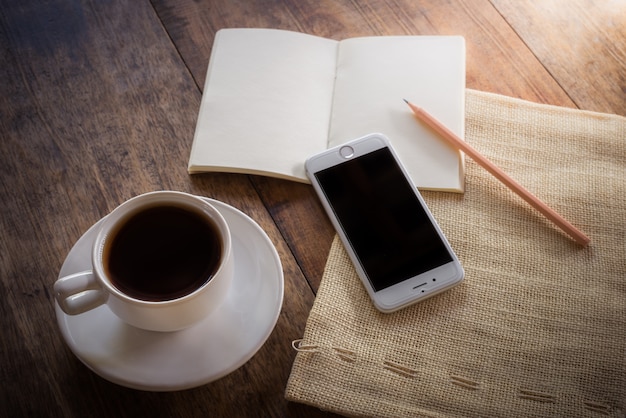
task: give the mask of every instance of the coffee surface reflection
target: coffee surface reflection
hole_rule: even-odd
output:
[[[180,298],[193,292],[212,278],[219,266],[222,254],[222,244],[217,227],[206,217],[192,209],[179,206],[158,204],[131,214],[111,233],[105,245],[103,257],[105,270],[113,285],[128,296],[147,301],[164,301]]]

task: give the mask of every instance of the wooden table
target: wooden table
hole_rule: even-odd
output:
[[[1,197],[0,240],[2,355],[0,366],[0,416],[321,416],[327,414],[314,408],[285,402],[283,394],[295,354],[290,343],[301,336],[320,281],[333,232],[310,186],[268,178],[229,174],[187,175],[186,167],[215,31],[224,27],[268,27],[300,31],[335,39],[366,35],[464,35],[467,43],[467,87],[555,105],[626,115],[626,2],[588,2],[583,0],[521,1],[491,0],[439,1],[234,0],[230,1],[192,0],[62,1],[0,0],[0,185]],[[276,328],[260,351],[244,366],[216,382],[185,391],[160,393],[136,391],[108,382],[90,371],[73,355],[62,338],[57,325],[51,288],[72,245],[90,226],[124,200],[141,193],[161,189],[174,189],[219,199],[244,211],[265,229],[280,254],[285,276],[284,304]]]

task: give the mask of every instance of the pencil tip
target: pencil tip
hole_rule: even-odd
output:
[[[406,99],[402,99],[404,100],[406,104],[410,104],[409,103]]]

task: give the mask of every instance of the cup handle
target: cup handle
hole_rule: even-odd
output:
[[[68,315],[77,315],[95,308],[105,303],[107,298],[107,294],[98,283],[92,271],[85,271],[66,276],[57,280],[54,285],[54,291],[56,300],[63,311]]]

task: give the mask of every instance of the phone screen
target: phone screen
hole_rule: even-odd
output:
[[[411,184],[407,181],[390,150],[385,147],[315,173],[317,179],[349,242],[357,256],[374,290],[379,291],[437,267],[452,261],[452,257],[433,225],[425,209],[416,195]]]

